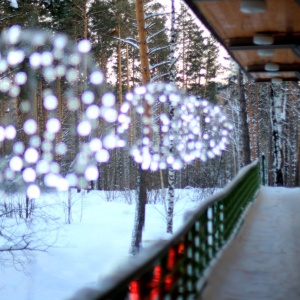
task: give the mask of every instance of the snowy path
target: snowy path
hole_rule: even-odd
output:
[[[300,299],[300,201],[300,188],[278,188],[262,187],[261,191],[256,201],[249,211],[244,223],[236,237],[224,252],[220,259],[213,268],[208,278],[206,287],[200,299],[205,300],[267,300]]]

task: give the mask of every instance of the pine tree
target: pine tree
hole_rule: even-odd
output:
[[[210,35],[209,36],[205,38],[204,54],[205,60],[205,69],[204,80],[205,80],[202,94],[203,98],[206,98],[210,100],[210,102],[216,103],[217,101],[217,83],[215,82],[216,78],[220,75],[220,64],[218,63],[219,51],[219,45],[218,45],[216,40]]]
[[[138,184],[138,195],[136,211],[134,228],[132,236],[132,240],[131,247],[130,251],[133,255],[138,253],[141,245],[142,239],[142,232],[145,222],[145,213],[147,197],[146,182],[146,171],[140,168]],[[143,1],[136,0],[136,15],[138,30],[139,51],[140,57],[140,65],[142,77],[142,84],[145,85],[150,82],[150,68],[148,52],[147,38],[147,34],[145,26],[145,20],[144,5]],[[150,107],[145,106],[145,116],[148,117]]]
[[[242,166],[244,166],[250,163],[251,161],[250,141],[249,132],[248,119],[246,105],[245,88],[243,78],[243,74],[240,68],[239,70],[238,77],[239,99],[240,111],[241,119],[241,131],[242,137],[241,135],[242,145],[242,154],[243,158],[242,162]]]

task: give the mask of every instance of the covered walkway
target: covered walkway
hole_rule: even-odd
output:
[[[262,187],[261,191],[258,198],[250,209],[246,217],[242,226],[236,236],[224,251],[219,259],[212,269],[207,279],[207,283],[202,294],[200,299],[205,300],[269,300],[290,299],[288,300],[300,299],[300,188],[280,188]]]

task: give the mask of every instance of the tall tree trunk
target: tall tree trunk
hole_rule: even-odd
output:
[[[119,107],[122,105],[123,101],[123,91],[122,70],[122,55],[121,42],[122,41],[118,40],[117,52],[118,62],[118,93]],[[122,172],[121,155],[120,149],[115,149],[116,164],[115,164],[117,171],[116,169],[115,184],[115,188],[120,188],[123,184],[124,180]],[[121,38],[121,34],[120,17],[119,19],[119,23],[117,27],[118,37]]]
[[[242,135],[241,133],[242,147],[242,158],[243,156],[242,165],[244,166],[250,163],[251,162],[251,158],[250,141],[248,123],[247,108],[245,96],[245,90],[243,80],[243,75],[241,70],[239,70],[238,80],[239,94],[240,116],[241,114],[241,127]]]
[[[283,186],[283,164],[282,141],[281,143],[282,135],[281,137],[282,131],[282,94],[281,85],[277,85],[271,84],[271,100],[272,106],[271,104],[272,114],[272,127],[273,149],[274,163],[275,171],[274,178],[276,186]]]
[[[121,46],[121,42],[122,41],[118,40],[117,53],[118,53],[117,57],[118,55],[118,96],[119,104],[122,105],[123,99],[122,81],[122,59]],[[121,36],[121,28],[119,23],[117,28],[118,34],[119,39]]]
[[[104,82],[106,83],[107,77],[107,59],[105,50],[102,50],[101,53],[101,70],[103,74],[104,78]]]
[[[147,37],[147,33],[145,27],[144,9],[144,5],[143,0],[136,0],[136,16],[138,28],[139,46],[139,50],[141,66],[142,80],[142,84],[145,85],[150,82],[150,71],[148,51],[148,47],[146,39]]]
[[[62,99],[61,84],[61,80],[59,76],[57,79],[57,93],[58,103],[57,112],[57,116],[61,123],[62,123],[63,119],[62,121],[63,114],[62,109]],[[57,136],[57,141],[58,143],[62,142],[62,130],[60,130]]]
[[[173,220],[174,206],[175,184],[175,174],[174,170],[171,165],[168,170],[168,200],[167,223],[167,233],[173,233]],[[170,64],[169,77],[170,83],[174,84],[175,80],[175,70],[174,66],[175,60],[175,9],[174,0],[172,0],[171,5],[172,9],[171,10],[171,32],[170,55]],[[169,102],[169,108],[170,122],[174,117],[174,107]],[[170,139],[170,152],[173,153],[174,151],[174,142]],[[171,135],[173,134],[173,130],[171,129],[169,134]]]
[[[259,133],[260,131],[259,114],[259,101],[258,86],[259,85],[255,84],[255,117],[256,115],[255,122],[255,132],[256,130],[255,138],[256,136],[255,142],[255,146],[257,150],[256,151],[257,156],[259,155],[260,151]]]
[[[186,56],[185,49],[186,51],[185,47],[186,37],[185,27],[184,25],[182,32],[182,63],[182,86],[185,91],[186,87],[186,78],[185,80],[186,74],[186,69],[185,54]]]
[[[87,0],[84,0],[83,7],[83,38],[87,40],[88,36],[88,26],[87,9]],[[87,84],[87,57],[88,56],[84,55],[83,68],[83,75],[84,89],[86,88]]]
[[[129,46],[127,42],[126,44],[126,78],[127,92],[130,92],[130,75],[129,60]]]
[[[26,194],[25,201],[25,218],[28,219],[29,217],[29,204],[30,200],[28,196]]]
[[[208,57],[207,58],[205,70],[206,70],[205,77],[205,81],[203,95],[203,97],[205,100],[207,91],[208,77],[208,72],[210,57],[210,53],[208,53]],[[200,75],[199,78],[201,78]]]
[[[251,157],[254,161],[257,158],[256,151],[255,135],[254,124],[253,104],[252,91],[251,84],[248,81],[247,86],[248,101],[249,113],[249,128],[251,140],[250,144],[251,146]]]
[[[134,226],[133,230],[132,241],[130,252],[132,255],[136,255],[140,250],[142,243],[142,234],[145,222],[145,219],[146,209],[145,209],[147,197],[146,182],[145,170],[139,169],[140,173],[138,176],[137,190],[137,194],[138,198],[136,204],[136,208]]]
[[[142,231],[144,226],[145,218],[145,212],[147,199],[146,180],[146,171],[141,169],[141,166],[139,170],[138,189],[138,196],[136,209],[135,222],[132,238],[130,253],[134,255],[138,253],[141,246],[142,238]],[[139,50],[141,66],[142,80],[142,84],[145,85],[150,82],[150,73],[147,40],[146,42],[147,35],[145,27],[144,9],[144,5],[143,0],[135,0],[136,8],[136,16],[138,28]],[[145,111],[145,115],[148,116],[150,107],[146,104]]]
[[[298,186],[300,186],[300,119],[298,116],[298,126],[297,130],[298,134],[297,139],[297,156],[296,169],[296,173],[295,184]]]

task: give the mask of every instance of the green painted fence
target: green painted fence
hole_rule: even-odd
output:
[[[260,182],[259,163],[256,161],[240,170],[236,178],[221,191],[212,197],[197,209],[187,214],[184,227],[169,240],[157,243],[126,263],[123,268],[118,270],[111,276],[100,282],[97,289],[87,288],[79,291],[71,300],[104,300],[108,299],[120,300],[125,299],[138,300],[147,299],[151,300],[158,299],[195,299],[205,284],[205,276],[211,264],[215,261],[221,250],[239,227],[246,209],[255,198],[259,190]]]

